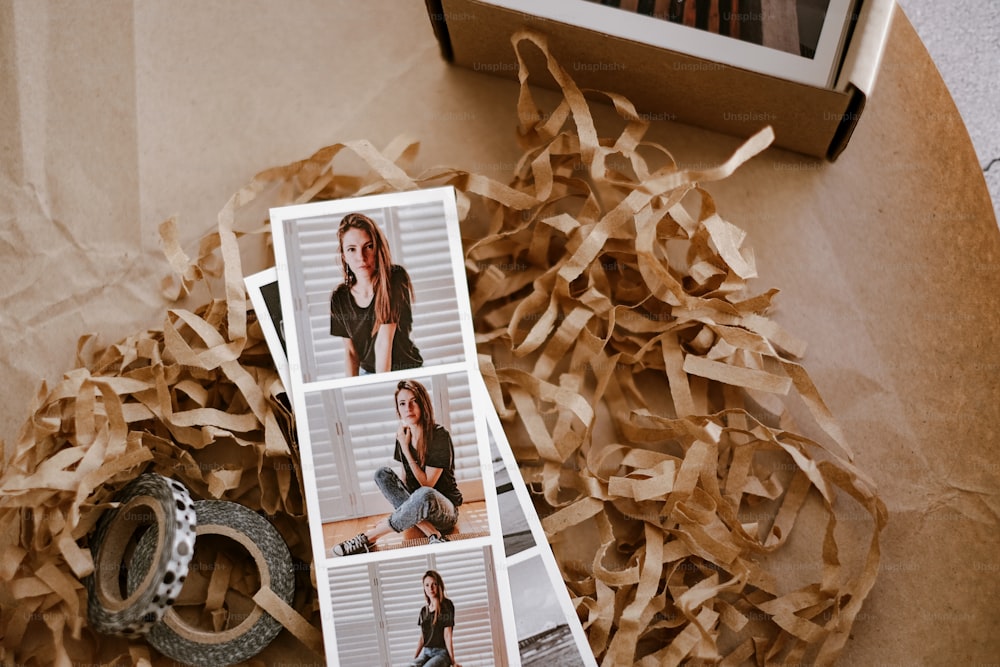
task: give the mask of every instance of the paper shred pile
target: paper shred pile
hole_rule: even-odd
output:
[[[2,610],[3,658],[25,665],[67,665],[99,660],[101,643],[130,650],[123,640],[101,637],[86,628],[86,594],[80,579],[94,570],[86,539],[113,493],[144,471],[153,471],[183,481],[197,497],[233,500],[267,513],[284,537],[299,565],[300,610],[312,617],[315,595],[306,564],[312,563],[295,456],[288,443],[289,416],[276,397],[281,388],[259,329],[252,326],[241,340],[225,341],[226,303],[214,301],[197,311],[175,310],[168,314],[162,331],[144,332],[91,355],[86,339],[82,342],[78,366],[51,390],[43,386],[37,400],[38,408],[20,435],[0,480],[0,532],[16,541],[3,547],[5,601]],[[288,608],[282,621],[290,624],[298,613]],[[149,660],[137,645],[136,660]],[[317,636],[304,638],[322,646]]]
[[[752,138],[724,165],[705,171],[680,171],[663,148],[642,141],[647,125],[624,97],[607,95],[626,125],[617,137],[602,138],[596,130],[587,101],[538,36],[525,33],[514,36],[522,84],[518,110],[526,148],[511,185],[540,201],[528,211],[493,207],[488,234],[468,249],[473,305],[483,362],[496,406],[520,438],[519,462],[543,498],[544,524],[587,629],[590,645],[602,665],[755,664],[833,664],[875,579],[886,512],[871,483],[854,465],[839,428],[801,364],[804,345],[767,316],[776,292],[750,294],[748,280],[757,275],[744,232],[722,218],[703,183],[723,178],[771,141],[769,129]],[[814,567],[798,567],[795,578],[761,564],[786,545],[809,496],[821,509]],[[555,110],[539,110],[527,85],[526,49],[539,48],[564,97]],[[835,515],[851,506],[869,542],[858,563],[842,563],[844,538]],[[796,401],[824,444],[795,432]],[[609,165],[630,165],[630,174]]]
[[[627,125],[617,138],[599,138],[587,101],[538,36],[525,33],[514,36],[521,68],[520,131],[527,150],[508,186],[457,169],[437,168],[413,177],[404,169],[417,144],[400,139],[380,152],[365,141],[327,146],[306,160],[262,172],[232,197],[192,262],[179,246],[173,220],[161,226],[165,252],[179,279],[163,286],[171,297],[209,293],[201,308],[168,310],[162,326],[102,349],[82,338],[77,365],[53,388],[41,386],[33,413],[3,460],[0,494],[0,662],[61,667],[118,655],[115,664],[157,664],[147,646],[97,635],[86,627],[86,598],[80,579],[93,569],[86,537],[114,492],[142,472],[153,471],[182,480],[197,497],[233,500],[269,514],[301,566],[295,608],[270,609],[301,644],[321,655],[321,637],[298,458],[283,391],[243,289],[240,242],[267,242],[267,228],[238,218],[251,208],[452,184],[464,224],[487,219],[487,236],[467,243],[467,265],[483,371],[523,468],[539,495],[539,509],[596,657],[602,665],[834,663],[878,571],[879,537],[887,514],[871,483],[850,462],[849,449],[798,358],[805,347],[767,316],[775,291],[750,295],[747,281],[756,274],[743,231],[723,219],[702,183],[723,178],[771,142],[768,131],[751,139],[725,164],[707,171],[679,171],[664,148],[642,142],[647,125],[625,98],[607,95]],[[522,52],[532,44],[542,51],[565,99],[547,114],[534,104]],[[768,558],[780,555],[794,531],[817,540],[814,568],[795,568],[795,578],[768,570]],[[869,545],[857,562],[848,562],[835,515],[847,502],[861,509]],[[336,173],[333,164],[341,153],[359,156],[371,170],[364,176]],[[798,434],[794,396],[823,441]],[[631,165],[631,174],[609,168],[611,155]],[[811,525],[801,526],[811,502],[821,509]]]

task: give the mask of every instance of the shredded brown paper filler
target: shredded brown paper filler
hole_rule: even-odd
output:
[[[163,285],[171,298],[208,293],[201,307],[168,309],[161,329],[140,332],[102,349],[88,336],[79,341],[77,366],[52,387],[42,384],[32,413],[12,447],[5,448],[0,487],[0,656],[4,664],[69,666],[75,662],[152,665],[161,659],[142,642],[100,636],[87,628],[84,577],[93,570],[87,536],[115,492],[142,472],[153,471],[185,482],[195,497],[232,500],[264,512],[282,533],[300,570],[294,609],[261,590],[255,599],[321,661],[322,641],[298,458],[283,389],[244,291],[240,239],[269,240],[259,207],[453,184],[464,226],[487,230],[466,241],[466,262],[483,374],[527,478],[593,652],[602,666],[626,665],[835,663],[878,572],[880,535],[888,515],[870,480],[852,464],[850,448],[799,359],[805,346],[768,316],[777,290],[753,294],[748,281],[757,275],[745,232],[722,217],[704,184],[727,177],[773,139],[766,128],[713,170],[680,169],[665,148],[642,140],[648,125],[626,98],[603,92],[625,124],[618,137],[600,137],[586,98],[536,34],[518,33],[513,40],[520,67],[519,130],[525,149],[509,185],[457,169],[435,168],[413,177],[405,169],[418,144],[401,138],[380,152],[364,140],[325,147],[304,161],[263,171],[230,199],[193,261],[180,247],[174,220],[160,226],[165,252],[178,277]],[[544,113],[533,100],[525,52],[538,48],[564,96],[556,108]],[[205,610],[218,619],[226,583],[200,576]],[[340,154],[360,157],[370,170],[363,177],[333,171]],[[837,523],[849,511],[851,528]],[[782,558],[794,540],[796,556]],[[259,218],[244,221],[254,204]]]

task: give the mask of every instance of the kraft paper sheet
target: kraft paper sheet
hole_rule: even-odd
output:
[[[268,513],[302,567],[294,609],[263,589],[254,598],[311,651],[321,653],[321,638],[295,445],[280,382],[242,286],[241,247],[269,242],[266,222],[245,213],[255,207],[451,184],[457,189],[462,223],[485,222],[486,235],[465,243],[482,372],[526,474],[595,655],[602,665],[834,663],[879,572],[879,535],[887,521],[885,508],[799,360],[806,346],[767,316],[777,291],[753,294],[754,258],[744,231],[726,221],[702,183],[723,179],[771,143],[765,129],[715,168],[680,170],[665,147],[643,141],[647,124],[624,97],[607,94],[624,125],[617,136],[603,137],[581,92],[538,36],[522,32],[513,39],[520,65],[519,134],[525,151],[508,185],[458,169],[435,168],[413,177],[406,169],[418,143],[403,137],[380,151],[364,140],[331,145],[300,162],[263,171],[231,197],[193,260],[182,250],[175,220],[161,225],[162,246],[177,276],[163,282],[164,294],[202,301],[201,307],[169,309],[160,330],[144,331],[100,350],[85,336],[77,352],[77,365],[55,387],[42,386],[0,477],[0,534],[13,536],[0,555],[0,578],[13,602],[2,606],[3,656],[30,665],[68,665],[119,652],[114,664],[157,664],[147,647],[97,636],[86,627],[83,578],[93,569],[85,538],[116,489],[148,469],[180,479],[199,497],[233,500]],[[779,553],[807,518],[816,528],[800,539],[817,539],[815,570],[788,579],[768,570],[768,556]],[[539,48],[564,95],[549,113],[535,106],[523,52]],[[867,515],[867,554],[849,561],[834,511],[848,505]],[[333,170],[339,155],[357,155],[370,170],[363,176]],[[222,582],[210,577],[201,595],[212,612],[221,609]]]

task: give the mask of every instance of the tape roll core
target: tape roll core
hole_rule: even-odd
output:
[[[157,551],[162,551],[166,534],[166,520],[162,506],[151,497],[142,496],[133,499],[119,508],[117,520],[110,523],[100,550],[100,561],[95,568],[97,597],[101,605],[110,612],[119,612],[139,603],[142,593],[154,583],[156,572],[151,569],[138,587],[123,600],[120,591],[119,569],[134,534],[141,526],[150,526],[149,531],[155,530]]]
[[[246,634],[258,621],[264,613],[260,607],[255,605],[253,611],[237,626],[218,632],[207,631],[189,624],[173,609],[168,610],[161,621],[178,635],[189,641],[201,644],[223,644]],[[240,544],[249,552],[260,575],[261,587],[270,587],[271,579],[265,555],[256,544],[252,542],[246,534],[226,526],[217,525],[205,526],[199,525],[198,535],[218,535],[226,537]]]
[[[180,662],[198,667],[226,667],[246,660],[258,654],[279,634],[283,627],[279,621],[255,604],[253,611],[238,625],[220,632],[210,632],[189,624],[173,609],[169,610],[160,621],[151,627],[146,637],[147,641],[162,654]],[[238,543],[249,553],[259,573],[261,589],[268,588],[288,604],[293,602],[295,582],[290,552],[280,534],[267,520],[243,505],[225,501],[195,501],[194,506],[197,517],[197,536],[219,535]],[[129,570],[128,589],[133,590],[145,575],[154,554],[154,538],[146,534],[137,544]]]
[[[162,618],[182,587],[194,549],[195,531],[195,511],[190,495],[181,483],[154,473],[147,473],[137,477],[112,498],[120,506],[106,511],[100,518],[90,538],[90,548],[94,563],[94,572],[85,579],[88,595],[87,615],[89,624],[98,632],[128,636],[143,634]],[[125,596],[121,594],[120,574],[129,544],[139,527],[153,525],[138,540],[150,544],[156,554],[155,567],[147,566],[142,576],[129,585]]]

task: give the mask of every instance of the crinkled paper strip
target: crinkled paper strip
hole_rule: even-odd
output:
[[[68,665],[107,653],[107,642],[121,642],[117,664],[150,664],[155,659],[142,643],[99,637],[86,628],[83,577],[93,568],[85,538],[116,489],[148,469],[183,480],[198,497],[234,500],[271,515],[305,573],[311,563],[298,460],[282,389],[242,286],[241,238],[267,239],[267,227],[236,220],[250,208],[452,184],[464,224],[480,221],[487,234],[465,243],[482,370],[497,408],[509,429],[522,466],[537,493],[544,523],[595,654],[602,665],[834,663],[879,569],[879,540],[887,514],[871,482],[856,468],[837,424],[799,362],[805,347],[767,315],[776,292],[749,293],[756,268],[743,231],[721,217],[703,184],[724,178],[771,142],[770,129],[748,140],[725,164],[697,172],[678,168],[665,148],[642,140],[648,125],[624,97],[604,93],[626,124],[617,138],[600,138],[585,97],[536,34],[520,33],[513,38],[520,66],[519,130],[526,150],[509,185],[455,169],[436,168],[413,177],[405,170],[418,145],[401,138],[380,152],[364,140],[325,147],[306,160],[262,172],[230,199],[193,262],[180,247],[174,220],[160,226],[166,254],[178,277],[163,284],[167,296],[192,295],[199,284],[221,293],[194,310],[170,309],[161,329],[142,332],[103,349],[81,338],[77,367],[51,389],[44,385],[0,476],[0,535],[10,535],[0,555],[2,658],[30,665]],[[781,577],[768,569],[768,557],[781,554],[810,499],[820,507],[814,576]],[[294,609],[259,601],[306,646],[321,652],[315,584],[304,574]],[[537,108],[528,85],[531,46],[540,51],[565,97],[550,113]],[[853,502],[867,519],[868,549],[857,563],[844,562],[837,513]],[[333,171],[339,154],[359,156],[370,169],[364,177]],[[805,415],[817,438],[797,434],[796,418]],[[217,590],[204,603],[214,619],[222,597]]]

